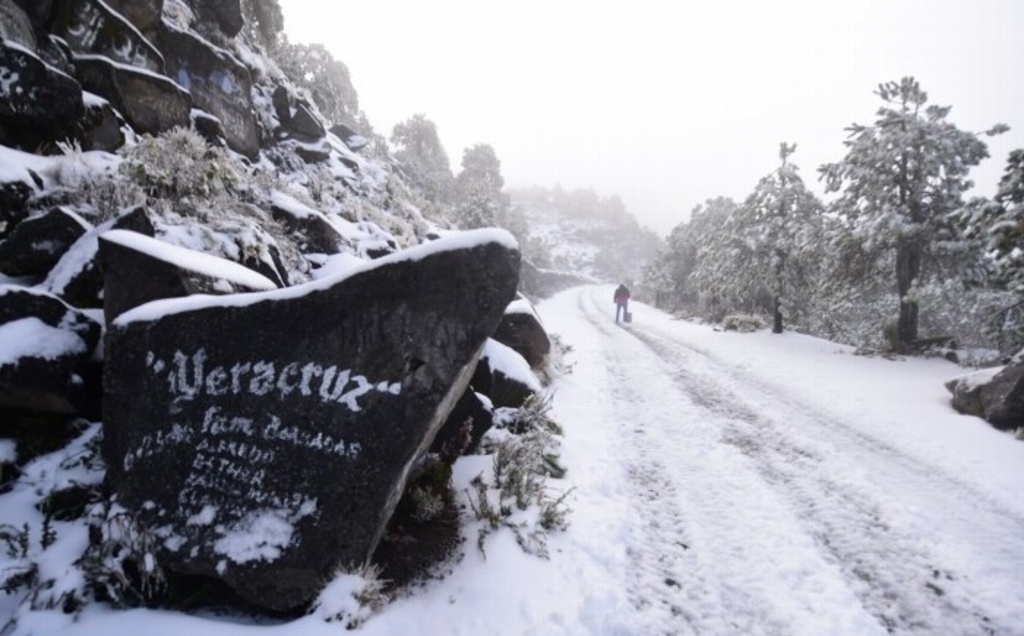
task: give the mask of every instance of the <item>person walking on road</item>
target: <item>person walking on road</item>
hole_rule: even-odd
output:
[[[624,284],[620,284],[615,291],[613,299],[616,304],[616,317],[615,321],[617,325],[620,320],[620,314],[622,320],[629,323],[628,316],[628,302],[630,298],[630,291]]]

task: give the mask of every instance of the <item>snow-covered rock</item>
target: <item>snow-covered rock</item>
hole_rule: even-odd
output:
[[[520,258],[512,236],[493,229],[455,235],[377,260],[347,274],[270,292],[157,300],[123,313],[108,326],[104,380],[104,457],[109,468],[108,479],[120,502],[163,542],[157,558],[164,569],[219,578],[255,605],[282,612],[311,602],[338,564],[360,565],[370,558],[404,489],[411,467],[425,452],[469,382],[478,353],[516,291]]]

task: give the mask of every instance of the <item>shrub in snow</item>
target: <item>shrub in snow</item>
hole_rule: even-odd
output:
[[[485,479],[482,473],[471,482],[473,490],[468,493],[470,506],[481,525],[478,530],[478,546],[483,554],[487,536],[504,527],[513,532],[519,545],[528,553],[547,558],[547,535],[549,531],[567,529],[570,510],[565,503],[569,492],[551,498],[546,487],[546,477],[562,477],[566,471],[558,463],[556,432],[561,430],[547,415],[550,405],[550,396],[536,400],[519,409],[499,409],[505,419],[502,429],[492,434],[493,460],[491,478]]]
[[[323,589],[313,605],[313,613],[326,622],[338,622],[344,624],[347,629],[356,629],[377,609],[385,604],[388,599],[384,591],[386,582],[380,578],[380,571],[376,566],[370,565],[361,568],[355,572],[340,571]]]
[[[167,581],[163,571],[156,560],[157,538],[138,522],[134,515],[114,505],[103,522],[90,527],[90,545],[78,563],[96,597],[109,602],[116,607],[132,607],[147,606],[160,599],[167,590]]]
[[[189,197],[211,198],[232,191],[241,177],[232,165],[232,161],[224,150],[211,146],[195,131],[183,128],[176,128],[157,136],[144,135],[136,145],[128,149],[119,170],[141,186],[149,197],[176,200]]]

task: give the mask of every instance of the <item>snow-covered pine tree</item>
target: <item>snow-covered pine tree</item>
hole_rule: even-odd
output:
[[[752,248],[753,260],[745,265],[760,271],[761,278],[767,280],[770,293],[774,333],[783,333],[783,302],[794,312],[799,299],[808,297],[813,291],[811,287],[811,275],[819,246],[816,241],[820,235],[820,219],[823,207],[815,195],[807,189],[799,174],[797,166],[787,161],[797,146],[781,143],[780,148],[781,167],[761,179],[743,204],[745,225],[743,229]]]
[[[1024,345],[1024,149],[1017,149],[1010,153],[1005,171],[994,199],[976,198],[954,213],[951,218],[960,235],[967,243],[967,250],[974,256],[964,277],[969,288],[987,288],[991,315],[985,317],[984,332],[1005,354],[1013,354]]]
[[[968,170],[988,155],[986,146],[975,133],[962,131],[946,120],[951,108],[927,104],[927,95],[913,77],[906,77],[899,81],[881,84],[876,93],[884,102],[872,127],[856,124],[849,127],[848,152],[841,162],[823,165],[820,170],[828,192],[841,192],[832,209],[850,221],[857,236],[873,246],[881,244],[894,254],[894,275],[899,301],[895,338],[898,351],[909,351],[918,337],[919,305],[914,293],[914,284],[919,278],[934,241],[936,226],[962,204],[962,195],[972,184],[967,178]],[[1005,126],[996,126],[985,134],[996,134],[1005,130]]]

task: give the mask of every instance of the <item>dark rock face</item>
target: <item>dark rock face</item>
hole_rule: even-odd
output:
[[[331,127],[330,132],[339,138],[348,148],[354,152],[358,151],[365,147],[370,141],[344,124],[337,124]]]
[[[525,358],[532,368],[538,368],[543,365],[546,360],[551,348],[550,340],[536,313],[528,301],[523,298],[510,305],[492,338],[512,348]]]
[[[193,109],[190,115],[192,128],[213,146],[223,147],[227,145],[225,132],[221,122],[218,118],[203,111]]]
[[[326,131],[323,125],[313,113],[308,106],[301,102],[296,105],[288,123],[283,125],[287,133],[292,137],[302,141],[311,142],[321,139],[326,135]]]
[[[10,276],[41,276],[46,274],[58,261],[71,245],[89,230],[92,226],[76,214],[63,208],[56,208],[47,213],[21,221],[6,239],[0,243],[0,271]]]
[[[229,37],[233,37],[239,33],[244,23],[239,0],[197,0],[194,4],[203,18],[215,22],[222,32]]]
[[[164,64],[161,54],[132,24],[101,0],[65,0],[59,3],[52,25],[53,32],[66,41],[71,50],[77,54],[88,54],[101,55],[119,63],[144,69],[154,73],[164,73]]]
[[[167,74],[190,92],[196,106],[220,119],[228,146],[237,152],[252,158],[259,153],[259,132],[253,112],[251,97],[252,82],[248,70],[227,51],[217,48],[193,34],[162,24],[159,30],[159,45],[166,59]]]
[[[328,254],[338,253],[346,242],[344,238],[325,216],[318,211],[306,207],[281,195],[277,195],[270,206],[273,218],[284,226],[287,231],[299,233],[304,240],[304,252],[310,252]]]
[[[54,0],[15,0],[15,4],[21,7],[30,17],[35,23],[40,25],[48,23],[53,8]]]
[[[90,231],[81,237],[68,251],[51,271],[44,284],[47,291],[58,296],[70,304],[82,308],[97,308],[102,307],[104,277],[98,254],[98,235],[110,229],[126,229],[152,237],[156,231],[144,207],[137,207]]]
[[[85,314],[70,307],[55,297],[23,287],[0,285],[0,340],[16,345],[5,348],[4,357],[0,359],[0,406],[61,414],[95,413],[96,406],[93,402],[99,372],[91,358],[101,334],[101,325]]]
[[[34,191],[28,183],[21,181],[11,181],[0,184],[0,238],[7,236],[28,214],[27,204]]]
[[[34,54],[19,46],[0,41],[0,143],[7,145],[35,150],[42,142],[60,140],[74,121],[81,117],[84,112],[81,88],[75,80],[45,62]]]
[[[254,291],[265,291],[278,288],[273,282],[236,263],[205,254],[183,254],[189,251],[128,230],[110,230],[99,237],[100,256],[104,276],[104,317],[108,324],[125,311],[156,299],[183,297],[194,294],[207,294],[216,295]],[[213,266],[201,267],[213,262]]]
[[[1024,359],[1017,358],[989,379],[979,379],[975,374],[949,382],[946,386],[953,394],[953,406],[958,412],[981,417],[1000,430],[1012,430],[1024,426]]]
[[[157,134],[178,126],[187,126],[192,105],[190,94],[168,78],[151,73],[139,72],[129,66],[116,64],[105,58],[96,56],[76,56],[76,76],[87,90],[105,98],[121,113],[138,133]]]
[[[981,391],[981,400],[985,410],[987,420],[997,428],[1004,430],[1012,430],[1024,425],[1024,360],[1018,360],[1008,365],[992,379],[992,382],[984,386]]]
[[[485,403],[471,387],[463,393],[435,438],[430,451],[452,460],[459,454],[472,453],[478,446],[483,436],[493,425],[493,412],[490,405]]]
[[[37,44],[34,29],[31,20],[24,10],[11,0],[0,0],[0,39],[13,42],[31,51],[35,51]]]
[[[126,123],[108,102],[97,97],[91,97],[85,101],[86,110],[84,115],[76,125],[74,136],[79,142],[83,150],[98,150],[113,152],[124,144],[125,140],[122,128]]]
[[[104,383],[104,455],[109,467],[108,477],[121,502],[161,539],[160,564],[173,570],[219,577],[249,601],[278,611],[306,605],[338,565],[363,563],[371,556],[400,497],[411,467],[428,449],[436,433],[467,386],[476,355],[513,297],[518,279],[519,255],[507,233],[484,231],[408,251],[344,279],[327,279],[287,290],[187,303],[181,311],[151,316],[161,305],[148,305],[123,316],[108,329]]]
[[[160,22],[164,4],[163,0],[105,0],[112,8],[126,18],[137,28],[142,32],[147,33],[155,29]]]

